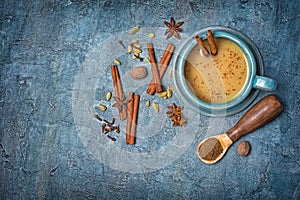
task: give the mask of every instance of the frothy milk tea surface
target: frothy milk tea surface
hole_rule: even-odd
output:
[[[248,64],[246,57],[242,49],[235,43],[225,38],[214,38],[218,49],[218,54],[215,56],[209,56],[207,57],[201,54],[199,45],[196,45],[191,51],[186,59],[184,71],[186,80],[190,88],[198,98],[206,102],[220,104],[228,102],[235,98],[242,90],[246,82],[248,70],[247,66]],[[208,50],[207,41],[205,39],[204,43]]]

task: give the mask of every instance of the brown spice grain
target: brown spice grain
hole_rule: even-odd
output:
[[[251,147],[249,142],[247,141],[243,141],[240,143],[239,144],[237,148],[238,154],[242,156],[246,156],[250,153]]]

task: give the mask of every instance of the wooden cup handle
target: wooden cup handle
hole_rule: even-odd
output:
[[[244,115],[242,117],[237,123],[236,125],[226,132],[226,133],[230,138],[233,142],[237,140],[244,135],[245,135],[253,131],[258,128],[263,126],[269,122],[277,117],[283,110],[283,106],[279,99],[276,96],[272,95],[268,95],[262,99],[256,104]]]

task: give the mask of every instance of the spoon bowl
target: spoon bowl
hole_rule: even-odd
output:
[[[209,137],[205,139],[201,142],[199,143],[198,148],[198,156],[204,163],[209,164],[213,164],[219,161],[225,154],[229,148],[233,143],[233,142],[228,136],[226,133],[225,133],[218,135]],[[220,143],[222,151],[216,158],[211,160],[205,159],[205,157],[203,156],[201,156],[201,147],[207,143],[211,139],[215,139]]]

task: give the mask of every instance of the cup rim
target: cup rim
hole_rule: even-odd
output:
[[[214,26],[205,28],[198,31],[188,38],[181,46],[175,59],[175,63],[173,72],[173,76],[175,87],[178,93],[182,100],[192,107],[197,109],[201,113],[211,116],[224,116],[233,114],[240,111],[244,108],[246,103],[242,104],[252,91],[253,87],[253,81],[257,73],[257,69],[260,70],[262,76],[262,60],[258,51],[252,41],[240,32],[236,30],[230,28],[219,26]],[[236,98],[228,102],[220,104],[212,104],[204,101],[200,99],[193,93],[188,85],[185,80],[184,73],[184,66],[186,59],[190,52],[197,44],[194,36],[199,35],[203,40],[205,37],[205,35],[209,29],[212,29],[215,37],[226,38],[236,43],[241,49],[244,53],[249,66],[247,70],[248,75],[245,83],[243,89],[239,93]],[[249,99],[247,105],[249,105],[254,99],[258,93],[253,94],[255,97]],[[261,65],[259,69],[256,62]]]

